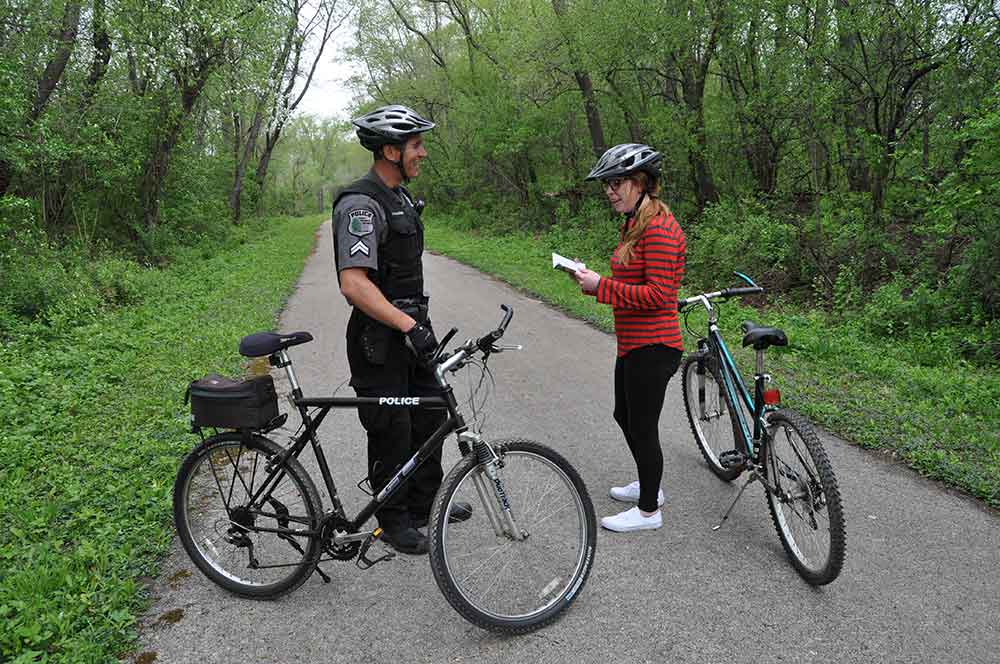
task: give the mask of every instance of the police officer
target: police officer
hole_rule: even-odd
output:
[[[353,308],[346,335],[351,384],[358,396],[420,396],[441,394],[433,375],[424,362],[438,346],[428,315],[428,299],[424,291],[422,260],[424,233],[420,215],[423,205],[416,202],[402,185],[419,174],[422,160],[428,155],[421,135],[436,126],[406,106],[392,105],[379,108],[353,121],[361,145],[374,153],[372,170],[339,193],[333,212],[336,267],[341,291]],[[394,406],[360,406],[359,418],[368,435],[368,471],[373,490],[379,491],[442,422],[442,411]],[[431,504],[442,478],[440,451],[421,465],[377,515],[385,541],[401,552],[420,555],[428,551],[427,537],[416,528],[426,525]]]

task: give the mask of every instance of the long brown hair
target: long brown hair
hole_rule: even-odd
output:
[[[645,194],[644,199],[638,211],[637,218],[625,235],[615,255],[623,265],[627,265],[633,256],[635,247],[651,220],[658,216],[667,216],[671,213],[667,205],[659,199],[660,189],[658,179],[653,178],[643,171],[639,171],[628,177],[637,183]]]

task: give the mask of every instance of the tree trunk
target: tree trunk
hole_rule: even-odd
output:
[[[645,143],[640,123],[638,118],[632,109],[631,103],[634,103],[634,99],[625,96],[617,84],[613,72],[608,72],[605,78],[614,94],[615,101],[621,109],[626,121],[631,142],[636,143]]]
[[[599,110],[594,96],[593,87],[589,74],[581,71],[575,71],[574,75],[583,97],[585,111],[593,150],[596,158],[600,158],[606,150],[606,145]]]
[[[37,95],[30,116],[30,124],[39,117],[60,80],[75,45],[81,10],[81,2],[67,2],[65,6],[60,33],[58,37],[59,45],[45,69],[41,79],[38,84]]]
[[[57,46],[38,83],[36,96],[28,116],[23,122],[21,130],[26,132],[40,116],[59,82],[75,45],[81,12],[81,2],[67,1],[64,8]],[[13,177],[13,170],[9,162],[0,159],[0,197],[7,192]]]
[[[91,64],[90,73],[86,82],[81,103],[81,110],[84,112],[88,111],[99,89],[100,83],[103,78],[110,60],[112,43],[108,33],[105,18],[105,0],[93,0],[93,38],[94,56]]]
[[[108,33],[105,18],[105,0],[94,0],[92,12],[92,33],[93,57],[78,108],[78,118],[85,118],[91,109],[111,57],[112,43]],[[79,165],[74,161],[63,160],[59,165],[58,174],[53,182],[45,188],[42,202],[50,231],[61,232],[67,225],[65,220],[66,204],[69,199],[68,184],[80,180]]]
[[[159,225],[160,201],[163,185],[168,171],[170,156],[180,137],[184,124],[190,116],[195,104],[214,68],[214,58],[210,57],[201,60],[194,68],[193,80],[186,84],[180,78],[180,74],[175,74],[181,91],[181,113],[168,120],[170,113],[166,107],[161,114],[162,126],[166,124],[166,129],[156,144],[152,155],[146,166],[139,188],[140,198],[143,209],[144,226],[148,232],[153,230]]]
[[[840,112],[846,150],[845,158],[846,172],[849,188],[853,192],[871,191],[870,173],[863,151],[860,135],[865,129],[868,112],[865,96],[860,91],[850,89],[852,82],[845,80],[840,101]],[[858,47],[856,33],[852,30],[848,16],[851,12],[850,0],[836,0],[838,43],[838,54],[841,61],[852,67],[858,59],[857,53]]]
[[[162,188],[168,169],[170,155],[178,140],[182,123],[177,119],[172,124],[163,138],[158,141],[153,155],[147,164],[140,186],[140,199],[143,209],[144,226],[147,231],[152,231],[158,226]]]
[[[607,150],[598,106],[594,95],[592,81],[589,74],[585,71],[575,68],[577,60],[574,47],[567,37],[567,44],[570,62],[574,67],[574,76],[583,99],[584,109],[588,124],[593,152],[597,159]],[[565,0],[552,0],[553,11],[561,20],[565,15]]]
[[[718,194],[707,159],[707,141],[705,132],[703,103],[705,80],[692,67],[685,67],[683,74],[683,89],[685,101],[689,114],[689,129],[695,143],[688,150],[692,181],[699,213],[703,211],[706,205],[718,201]]]
[[[274,149],[280,137],[282,127],[278,126],[272,132],[265,132],[265,143],[262,151],[259,157],[254,177],[257,184],[257,194],[258,198],[255,202],[257,208],[262,200],[269,165]]]
[[[229,201],[233,224],[239,224],[241,220],[241,202],[243,183],[247,166],[256,146],[263,118],[264,100],[258,99],[255,114],[247,134],[246,141],[243,145],[242,155],[239,154],[239,149],[241,137],[241,132],[239,127],[234,126],[235,147],[237,155],[234,171],[234,179]]]

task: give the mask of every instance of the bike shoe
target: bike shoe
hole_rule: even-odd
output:
[[[384,529],[381,539],[397,551],[407,554],[414,555],[423,555],[428,553],[429,546],[427,537],[412,527],[401,527],[403,528]]]
[[[456,501],[451,508],[449,516],[449,523],[456,523],[468,520],[472,514],[473,508],[470,503],[463,501]],[[415,528],[422,528],[427,526],[429,519],[427,515],[420,517],[415,515],[411,515],[412,523]]]

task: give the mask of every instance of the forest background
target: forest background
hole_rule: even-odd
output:
[[[689,256],[688,284],[697,287],[719,279],[719,266],[741,267],[786,300],[859,316],[869,332],[896,337],[931,335],[957,359],[994,367],[1000,354],[1000,184],[1000,11],[996,2],[834,0],[799,4],[778,0],[663,2],[539,0],[168,0],[106,0],[35,2],[4,0],[0,25],[0,331],[10,331],[24,321],[66,322],[127,300],[131,265],[166,263],[176,247],[218,242],[248,215],[326,211],[334,188],[364,168],[365,158],[351,138],[347,124],[295,114],[319,60],[331,57],[334,30],[354,30],[355,112],[389,100],[407,102],[440,125],[429,139],[432,158],[418,186],[433,208],[483,230],[542,232],[558,227],[592,236],[603,247],[613,246],[617,229],[600,193],[581,178],[609,145],[628,141],[650,143],[664,153],[664,195],[698,249]]]
[[[544,295],[550,276],[519,282],[524,256],[542,260],[549,249],[604,262],[618,239],[618,224],[598,188],[582,179],[604,149],[620,142],[650,143],[663,153],[663,194],[688,236],[686,292],[729,285],[732,269],[751,274],[768,289],[766,321],[795,330],[785,368],[810,367],[797,384],[807,414],[863,444],[894,449],[917,468],[1000,506],[1000,150],[1000,6],[996,0],[666,0],[1,0],[0,5],[0,344],[9,362],[0,373],[0,411],[5,459],[0,465],[0,510],[18,525],[0,535],[0,617],[11,631],[0,634],[0,657],[57,650],[99,612],[109,633],[135,609],[136,588],[114,587],[125,599],[66,608],[2,582],[5,569],[23,568],[27,584],[66,551],[51,528],[92,498],[85,492],[62,504],[65,484],[30,477],[45,454],[32,437],[75,413],[65,402],[71,379],[97,361],[99,350],[66,343],[82,330],[97,339],[106,320],[147,306],[166,317],[164,283],[193,292],[219,277],[198,264],[228,270],[226,261],[289,236],[308,241],[284,216],[328,214],[336,188],[366,170],[371,157],[356,144],[347,121],[303,114],[300,108],[320,62],[336,57],[351,63],[352,116],[384,103],[404,102],[439,125],[427,138],[430,156],[413,189],[427,200],[431,244]],[[93,545],[126,581],[142,570],[119,554],[127,533]],[[67,562],[69,573],[89,580],[93,552],[74,545],[83,562]],[[124,523],[127,517],[105,504],[93,513]],[[243,266],[246,281],[269,274]],[[162,526],[167,512],[160,508],[148,518]],[[175,457],[157,470],[168,478]],[[581,313],[607,325],[606,314]],[[118,636],[100,647],[121,648]]]
[[[786,300],[859,315],[870,332],[891,336],[933,335],[959,359],[994,367],[1000,355],[1000,184],[1000,11],[996,2],[834,0],[799,4],[778,0],[663,2],[539,0],[197,0],[105,0],[37,2],[5,0],[0,26],[0,332],[26,321],[59,323],[126,300],[131,263],[163,264],[177,247],[219,241],[250,214],[324,212],[336,187],[364,168],[365,156],[352,141],[347,124],[295,114],[319,60],[331,57],[330,38],[337,28],[354,31],[356,113],[388,100],[407,102],[440,125],[429,139],[432,158],[418,187],[436,210],[483,230],[542,232],[555,228],[580,231],[608,248],[615,242],[616,224],[596,187],[583,185],[582,177],[607,146],[628,141],[649,143],[664,153],[664,195],[698,249],[689,256],[689,286],[717,281],[720,266],[741,267]]]

